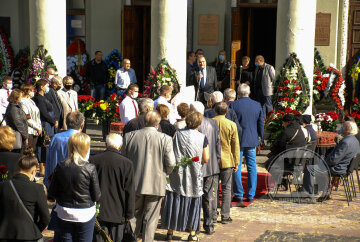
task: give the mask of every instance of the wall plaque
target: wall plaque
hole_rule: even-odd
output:
[[[330,44],[330,32],[331,18],[331,14],[329,13],[317,13],[316,16],[315,38],[315,45],[318,46],[329,46]]]
[[[218,45],[219,39],[219,15],[209,14],[200,14],[199,16],[198,37],[198,44],[201,45]]]

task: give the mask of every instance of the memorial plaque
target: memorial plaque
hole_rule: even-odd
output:
[[[219,39],[219,15],[207,14],[201,14],[199,16],[198,44],[200,45],[218,45]]]
[[[331,18],[331,14],[329,13],[317,13],[316,18],[315,38],[315,45],[318,46],[329,46],[330,44],[330,32]]]

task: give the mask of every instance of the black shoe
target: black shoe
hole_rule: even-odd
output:
[[[231,217],[230,217],[226,219],[222,218],[221,221],[221,223],[224,224],[232,223],[232,221]]]
[[[254,199],[252,198],[250,199],[249,197],[248,202],[253,203],[254,201]]]
[[[215,233],[214,229],[210,229],[209,228],[205,229],[205,234],[210,235],[211,235]]]
[[[234,197],[232,201],[233,202],[239,203],[243,203],[243,199],[241,198]]]
[[[331,196],[329,195],[325,196],[322,196],[317,199],[317,202],[322,202],[328,200],[332,199],[331,198]]]
[[[165,240],[168,241],[172,241],[173,239],[173,235],[171,234],[167,234]]]
[[[301,201],[301,203],[308,204],[316,204],[316,200],[313,198],[303,198]]]
[[[188,237],[188,241],[200,241],[198,237],[195,235],[194,236],[190,234]]]

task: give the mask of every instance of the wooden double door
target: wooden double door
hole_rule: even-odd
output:
[[[244,4],[232,9],[232,40],[241,40],[241,48],[238,52],[236,61],[237,65],[241,65],[241,58],[244,56],[248,56],[252,59],[250,65],[254,64],[255,55],[260,55],[264,56],[266,62],[274,66],[275,66],[276,44],[276,36],[277,4]]]
[[[149,72],[150,68],[150,44],[151,24],[150,26],[151,18],[151,6],[124,6],[122,13],[122,57],[130,59],[132,67],[135,71],[138,83],[141,91],[143,86],[143,81],[146,77]]]

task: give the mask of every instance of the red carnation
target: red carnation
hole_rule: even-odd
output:
[[[199,156],[195,156],[197,157],[193,157],[192,160],[192,161],[197,162],[199,161]]]
[[[8,171],[6,166],[4,165],[0,165],[0,173],[2,174],[6,174]]]
[[[291,103],[295,101],[295,100],[296,99],[292,98],[289,100]]]
[[[290,82],[290,80],[285,80],[284,82],[285,84],[289,84]]]
[[[293,84],[297,84],[297,80],[293,80],[292,82]]]
[[[354,102],[355,103],[357,104],[359,102],[357,97],[356,99],[355,97]]]
[[[282,100],[286,101],[289,101],[289,98],[286,97]]]
[[[284,95],[288,96],[289,94],[289,92],[285,92]]]
[[[293,95],[297,96],[298,94],[295,92],[293,92]]]
[[[317,88],[320,92],[321,90],[321,86],[316,86],[316,90]]]
[[[301,90],[301,87],[300,86],[296,86],[295,88],[294,86],[294,90]]]
[[[356,119],[360,119],[360,114],[357,114],[356,117]]]

